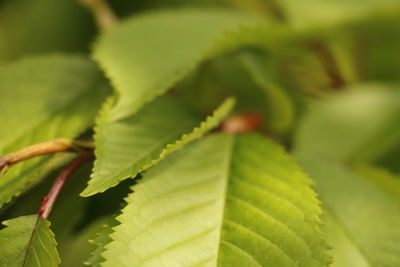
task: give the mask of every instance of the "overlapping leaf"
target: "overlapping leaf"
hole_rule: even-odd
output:
[[[255,82],[263,91],[265,95],[267,108],[269,110],[270,117],[268,117],[268,122],[274,130],[285,132],[292,126],[295,112],[292,101],[287,93],[278,84],[269,58],[260,53],[243,53],[239,58],[245,68],[249,73]]]
[[[97,235],[95,239],[90,242],[96,246],[95,250],[91,253],[91,257],[84,263],[93,267],[100,267],[102,262],[105,260],[101,255],[105,250],[105,245],[106,245],[112,241],[110,235],[113,231],[112,228],[119,224],[117,222],[114,218],[112,218],[102,225],[102,227],[101,231],[97,233]]]
[[[80,134],[93,123],[93,119],[100,105],[108,91],[105,80],[94,64],[85,58],[73,56],[52,55],[28,58],[14,63],[5,64],[0,67],[0,112],[1,116],[0,139],[0,154],[5,154],[32,144],[62,137],[73,138]],[[47,158],[42,157],[17,164],[10,168],[7,173],[1,174],[0,185],[0,206],[25,189],[30,187],[41,179],[40,170]]]
[[[114,108],[108,114],[109,120],[114,121],[130,115],[138,111],[145,104],[157,96],[162,94],[187,74],[203,60],[219,53],[252,42],[247,38],[237,36],[233,34],[241,29],[253,39],[257,39],[257,35],[251,35],[251,30],[245,31],[243,27],[258,24],[257,20],[241,13],[217,10],[191,10],[186,9],[175,11],[162,11],[134,17],[125,21],[109,33],[103,36],[95,47],[94,56],[111,80],[119,96],[118,100]]]
[[[310,187],[312,183],[283,151],[279,146],[256,135],[235,136],[226,134],[215,134],[186,147],[168,158],[152,169],[133,187],[134,193],[127,198],[128,204],[117,219],[121,223],[110,236],[113,241],[105,246],[106,250],[101,255],[106,259],[101,266],[191,266],[195,265],[218,266],[326,266],[330,260],[325,253],[326,247],[319,228],[319,217],[320,211],[315,194]]]
[[[35,266],[50,267],[54,267],[59,265],[60,261],[56,247],[56,243],[54,236],[49,227],[50,225],[49,221],[36,215],[20,217],[3,222],[6,227],[0,231],[0,266],[27,267]]]
[[[342,161],[349,162],[370,162],[378,159],[396,147],[400,146],[400,124],[398,123],[400,115],[400,91],[384,85],[374,84],[367,84],[349,88],[348,92],[334,96],[325,100],[311,108],[300,126],[295,138],[296,147],[297,151],[323,155]]]
[[[11,1],[5,0],[0,7],[0,60],[12,60],[27,55],[60,51],[86,51],[88,45],[92,38],[93,28],[89,17],[77,1],[63,0],[56,1],[50,0],[13,0]]]
[[[310,28],[315,28],[342,25],[351,22],[359,22],[374,16],[375,15],[384,15],[388,16],[392,15],[397,16],[400,12],[400,3],[396,0],[382,0],[378,1],[374,0],[355,1],[339,0],[328,0],[324,1],[314,0],[285,0],[279,3],[285,15],[285,18],[289,23],[292,26],[299,29]]]
[[[388,192],[386,187],[387,179],[393,179],[386,176],[385,181],[379,181],[377,177],[371,182],[344,166],[318,156],[303,155],[301,160],[305,168],[316,182],[318,191],[321,197],[323,204],[329,215],[328,226],[328,235],[334,250],[333,254],[337,262],[336,266],[345,267],[383,266],[396,267],[400,261],[400,229],[395,226],[400,225],[400,204],[398,196]],[[394,179],[391,184],[399,184]],[[378,182],[383,184],[376,186]],[[369,175],[374,175],[370,171]]]
[[[229,99],[224,103],[205,121],[198,128],[194,128],[200,123],[199,117],[179,102],[168,96],[162,96],[151,103],[138,113],[123,120],[110,123],[106,122],[101,122],[102,118],[107,118],[106,114],[111,106],[106,106],[100,117],[96,137],[96,159],[94,171],[87,187],[82,194],[86,196],[101,192],[119,183],[120,181],[130,177],[134,177],[140,172],[154,165],[169,154],[179,149],[188,143],[200,137],[210,130],[215,127],[228,115],[232,108],[234,103],[233,99]]]

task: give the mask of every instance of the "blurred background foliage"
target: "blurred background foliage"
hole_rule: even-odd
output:
[[[164,8],[178,8],[192,6],[233,8],[254,14],[291,33],[293,38],[283,44],[268,51],[251,48],[244,48],[205,62],[171,90],[171,94],[177,95],[201,112],[208,113],[228,96],[235,95],[239,100],[236,112],[249,111],[259,112],[263,119],[263,131],[270,137],[280,142],[299,155],[310,151],[354,165],[371,164],[386,168],[395,173],[400,173],[400,52],[400,0],[394,0],[231,0],[108,0],[118,16],[122,18],[144,12]],[[98,33],[90,13],[75,0],[1,0],[0,5],[0,63],[14,60],[31,55],[49,53],[73,53],[88,54]],[[121,200],[128,192],[125,182],[100,196],[84,199],[77,196],[87,181],[81,179],[78,183],[69,183],[60,197],[55,211],[50,218],[59,243],[63,266],[79,266],[91,250],[86,241],[94,235],[108,219],[107,215],[114,214],[121,208],[116,198]],[[34,212],[54,178],[54,173],[43,183],[4,210],[1,219]],[[90,170],[89,166],[74,176],[89,176]],[[63,221],[66,215],[73,221],[67,229]],[[63,211],[62,217],[57,219],[59,209]]]

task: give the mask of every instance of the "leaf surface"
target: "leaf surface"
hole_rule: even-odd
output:
[[[90,242],[97,247],[92,251],[90,258],[86,261],[84,263],[93,267],[100,267],[102,262],[105,260],[101,255],[105,250],[105,246],[113,240],[110,238],[110,234],[114,232],[113,231],[112,228],[116,226],[118,224],[114,217],[112,219],[108,219],[107,222],[102,225],[102,229],[98,232],[96,238]]]
[[[400,125],[397,120],[400,116],[400,90],[394,87],[387,86],[380,84],[364,84],[352,88],[348,88],[347,92],[328,97],[321,102],[312,107],[304,117],[302,122],[295,137],[296,149],[297,153],[304,153],[319,154],[340,161],[353,163],[360,162],[373,162],[400,145]]]
[[[106,261],[101,266],[292,266],[326,266],[330,260],[325,253],[326,246],[319,228],[319,217],[320,211],[315,194],[310,187],[312,183],[280,147],[258,135],[246,135],[236,136],[225,134],[215,134],[190,145],[175,153],[147,172],[137,185],[133,186],[134,193],[127,198],[127,205],[117,219],[121,224],[113,228],[114,232],[110,236],[113,241],[105,246],[106,250],[102,254]]]
[[[110,123],[100,121],[103,118],[107,118],[105,112],[109,112],[109,106],[105,108],[106,110],[101,114],[95,138],[96,144],[96,158],[94,171],[87,187],[81,194],[86,196],[105,191],[107,189],[118,184],[121,181],[130,177],[134,177],[140,172],[154,165],[169,154],[179,149],[190,142],[200,137],[219,124],[229,113],[233,107],[234,103],[234,99],[229,99],[225,102],[210,116],[205,121],[200,124],[199,116],[183,105],[179,102],[168,96],[162,96],[146,106],[138,113],[123,120]],[[200,127],[196,127],[199,123]]]
[[[324,1],[312,0],[286,0],[279,2],[286,15],[286,19],[290,25],[298,29],[313,28],[325,27],[341,25],[345,25],[352,22],[357,22],[365,20],[376,15],[398,16],[400,9],[400,3],[396,0],[382,0],[378,1],[372,0],[355,1],[339,0],[328,0]]]
[[[110,121],[118,120],[135,113],[147,103],[157,96],[162,94],[191,71],[202,61],[225,51],[229,51],[251,41],[245,38],[241,38],[234,34],[245,29],[239,27],[258,25],[258,20],[243,14],[232,11],[184,9],[176,11],[161,11],[134,17],[123,22],[112,31],[101,38],[95,47],[94,56],[111,80],[119,96],[117,103],[108,115]]]
[[[28,58],[14,63],[5,64],[0,67],[0,112],[1,116],[0,139],[0,155],[5,154],[33,144],[58,138],[74,138],[83,132],[91,125],[103,99],[109,91],[105,81],[101,74],[96,68],[94,63],[83,57],[74,56],[52,55],[48,56],[40,56]],[[42,179],[45,173],[52,167],[50,163],[43,166],[49,157],[45,156],[22,162],[13,166],[4,174],[0,174],[0,206],[10,200],[12,196],[20,194],[24,190],[32,186]]]
[[[400,229],[395,226],[400,225],[400,203],[399,198],[388,192],[384,185],[385,181],[378,182],[378,178],[373,182],[357,174],[347,167],[333,161],[325,159],[319,156],[303,155],[301,161],[305,169],[316,182],[318,192],[329,217],[327,230],[332,232],[328,232],[331,244],[334,248],[333,253],[337,262],[335,266],[346,267],[382,266],[395,267],[400,261]],[[384,183],[377,187],[377,183]],[[341,231],[341,238],[337,233]]]
[[[36,215],[29,216],[24,216],[2,222],[7,227],[0,231],[0,265],[3,266],[24,267],[22,266],[31,267],[37,266],[44,267],[54,267],[59,265],[60,261],[56,247],[56,243],[54,236],[49,227],[50,226],[50,222]]]

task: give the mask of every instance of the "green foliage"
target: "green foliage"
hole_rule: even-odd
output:
[[[96,141],[96,160],[92,178],[89,182],[88,186],[81,194],[86,196],[101,192],[119,183],[120,181],[130,177],[134,177],[140,172],[147,169],[152,166],[172,152],[177,150],[195,139],[199,138],[207,132],[218,125],[228,114],[233,106],[233,99],[229,99],[218,108],[213,114],[200,124],[199,128],[194,128],[199,121],[198,116],[176,101],[168,97],[161,97],[150,104],[137,114],[123,120],[111,123],[102,123],[103,118],[107,118],[106,111],[102,112],[97,130]],[[109,110],[109,104],[104,108]],[[186,134],[186,133],[193,129],[192,133]]]
[[[50,224],[48,221],[36,215],[29,216],[25,216],[2,222],[7,228],[0,230],[0,262],[1,266],[36,266],[51,267],[58,266],[60,261],[56,247],[56,242],[54,238],[54,235],[49,228]]]
[[[376,160],[383,156],[394,148],[400,146],[400,125],[397,120],[400,116],[400,90],[395,86],[376,84],[367,84],[349,88],[347,92],[330,97],[321,102],[316,104],[304,117],[301,125],[298,130],[295,141],[298,153],[303,153],[318,154],[338,160],[352,163],[359,162],[371,162]]]
[[[107,223],[106,223],[102,225],[102,230],[98,231],[97,235],[95,239],[90,242],[96,246],[96,247],[91,254],[91,256],[86,262],[85,260],[85,264],[96,267],[100,267],[102,262],[105,260],[101,255],[105,250],[105,245],[106,245],[112,241],[110,234],[114,232],[113,231],[112,227],[114,227],[119,224],[118,223],[114,218],[112,220],[108,220]]]
[[[273,64],[270,59],[260,53],[256,54],[247,53],[241,55],[240,59],[245,68],[249,73],[257,84],[264,92],[269,112],[268,120],[271,127],[280,132],[286,132],[292,125],[294,120],[295,112],[292,101],[289,96],[279,85],[276,79],[273,66],[270,66]]]
[[[5,154],[32,144],[63,137],[74,138],[81,134],[92,124],[99,107],[104,98],[109,91],[105,81],[93,63],[84,57],[59,55],[50,55],[27,58],[13,63],[3,64],[0,68],[0,109],[1,115],[0,140],[0,154]],[[41,180],[48,171],[57,166],[56,162],[46,162],[48,157],[37,158],[17,164],[4,173],[0,174],[0,207],[14,196],[31,187]]]
[[[358,255],[354,258],[350,250],[341,250],[341,254],[334,254],[335,258],[339,261],[351,262],[358,257],[363,260],[354,265],[347,264],[338,266],[396,266],[400,261],[400,232],[398,228],[392,226],[400,224],[400,203],[398,198],[395,198],[380,186],[371,183],[348,168],[335,162],[318,157],[308,156],[302,158],[301,162],[307,171],[316,182],[318,191],[325,206],[325,209],[331,218],[330,223],[337,224],[333,227],[340,228],[345,238],[340,239],[335,236],[330,242],[333,247],[353,246]],[[392,183],[397,183],[397,190],[400,189],[398,181],[394,181],[395,177],[391,177]]]
[[[137,266],[176,267],[180,266],[357,267],[398,267],[400,263],[400,133],[399,46],[400,4],[399,0],[245,0],[157,0],[141,1],[115,0],[5,0],[0,2],[0,60],[10,60],[0,65],[0,219],[4,225],[0,230],[0,266]],[[45,156],[59,138],[70,139],[73,146]],[[94,38],[93,24],[108,29]],[[13,165],[16,151],[26,158]],[[114,7],[117,15],[128,16],[120,21],[112,15]],[[70,55],[70,51],[81,51],[83,55]]]
[[[163,93],[186,75],[202,61],[224,51],[240,45],[241,39],[237,40],[237,45],[223,43],[225,34],[229,41],[227,32],[237,31],[240,26],[251,25],[257,22],[254,18],[235,12],[208,10],[206,14],[201,10],[182,10],[173,12],[167,11],[135,17],[126,21],[100,39],[95,47],[94,56],[113,83],[118,94],[118,101],[108,115],[108,120],[113,121],[126,117],[136,112],[155,97]]]
[[[189,146],[163,161],[156,167],[150,170],[138,184],[132,188],[134,192],[127,199],[128,204],[117,219],[121,224],[115,228],[111,236],[113,240],[102,254],[106,260],[102,266],[187,266],[201,264],[216,266],[325,266],[329,260],[325,253],[326,246],[319,230],[319,212],[318,201],[310,187],[312,183],[283,151],[280,147],[256,135],[247,135],[235,136],[224,134],[217,134]]]
[[[356,173],[375,185],[382,190],[395,197],[400,198],[400,180],[398,176],[392,173],[385,169],[373,166],[364,165],[360,165],[355,168]]]
[[[83,8],[79,5],[78,1],[62,0],[55,1],[49,0],[5,0],[1,2],[0,11],[0,60],[11,60],[32,54],[67,51],[72,52],[83,51],[87,51],[87,47],[94,32],[93,24]],[[73,20],[70,19],[73,15]]]
[[[396,0],[382,0],[378,1],[372,0],[355,1],[339,0],[327,0],[322,2],[317,0],[282,0],[282,6],[285,10],[290,24],[297,28],[316,28],[321,27],[334,26],[363,21],[375,15],[398,15],[400,12],[400,3]]]

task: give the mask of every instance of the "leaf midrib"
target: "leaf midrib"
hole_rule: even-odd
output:
[[[229,142],[230,142],[229,146],[227,149],[227,153],[228,155],[225,164],[225,169],[224,173],[226,174],[224,181],[225,180],[222,197],[223,197],[223,201],[221,201],[222,206],[221,209],[222,210],[221,214],[219,230],[219,234],[217,246],[218,246],[217,251],[217,253],[215,261],[215,266],[218,266],[219,264],[220,250],[222,242],[223,242],[222,237],[222,232],[224,225],[225,211],[226,213],[225,209],[227,202],[227,196],[229,181],[230,174],[232,169],[232,164],[233,164],[232,160],[236,142],[236,137],[232,135],[225,135],[229,138],[230,138]]]
[[[363,250],[361,246],[357,243],[351,233],[344,225],[339,218],[334,210],[329,206],[328,202],[324,199],[322,195],[320,195],[321,202],[324,203],[325,210],[328,212],[335,224],[337,224],[343,233],[351,243],[353,246],[360,254],[366,261],[369,266],[373,267],[374,265],[371,259],[367,256],[368,254],[367,252]]]
[[[21,266],[23,266],[22,267],[26,265],[27,257],[29,253],[30,248],[32,245],[33,237],[35,233],[38,229],[38,226],[40,218],[41,217],[37,216],[36,221],[32,230],[31,233],[28,243],[24,251],[24,259]],[[39,264],[41,263],[38,260]]]

